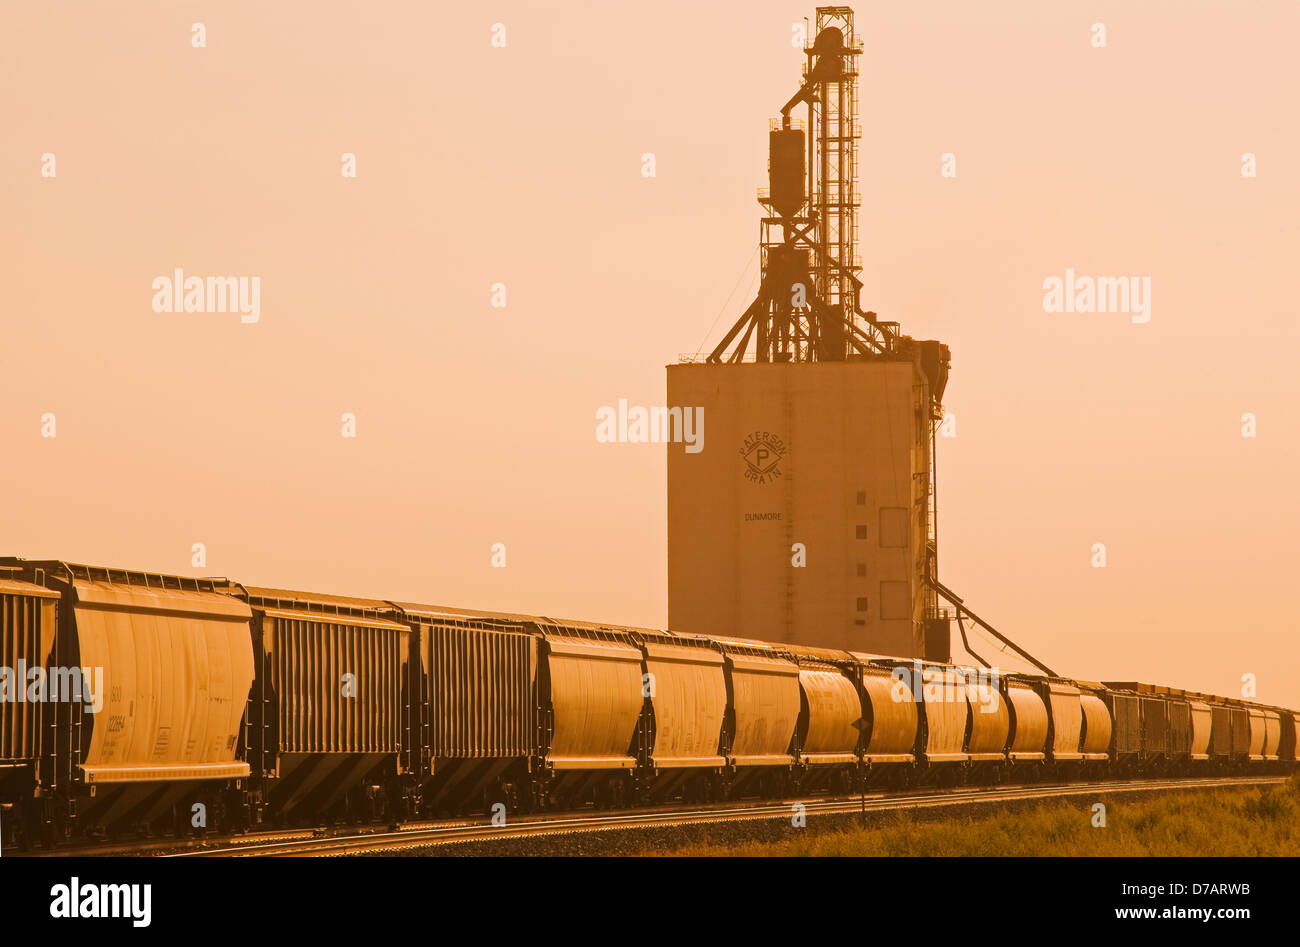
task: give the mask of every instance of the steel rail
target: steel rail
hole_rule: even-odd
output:
[[[803,804],[805,814],[849,815],[865,811],[916,810],[1117,793],[1222,788],[1236,788],[1283,783],[1286,777],[1217,777],[1213,778],[1108,781],[1095,783],[943,790],[906,793],[874,793],[866,797],[804,798],[775,803],[667,809],[655,811],[619,811],[587,815],[527,816],[503,825],[463,822],[410,825],[400,830],[269,842],[251,838],[244,844],[171,853],[167,857],[217,856],[338,855],[410,849],[459,842],[517,839],[575,832],[594,832],[722,822],[791,819],[794,804]]]

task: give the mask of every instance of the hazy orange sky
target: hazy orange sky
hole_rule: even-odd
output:
[[[0,10],[0,235],[5,315],[0,347],[0,553],[237,578],[250,583],[654,625],[666,620],[665,447],[596,442],[595,411],[603,405],[664,403],[664,365],[717,340],[753,297],[758,187],[765,186],[768,121],[797,88],[802,57],[790,34],[812,3],[68,3],[7,1]],[[1259,700],[1300,706],[1300,651],[1294,610],[1300,467],[1295,362],[1300,145],[1300,3],[861,3],[856,14],[866,43],[861,84],[863,303],[914,336],[950,344],[956,437],[939,441],[941,575],[983,615],[1062,672],[1085,678],[1137,678],[1239,696],[1243,673],[1257,674]],[[1135,326],[1125,314],[1044,313],[1043,279],[1066,272],[1152,278],[1151,322]],[[261,277],[260,322],[243,325],[236,313],[154,313],[152,279],[180,267],[189,275]],[[341,437],[343,412],[357,415],[357,438]],[[195,542],[207,545],[207,568],[190,568]],[[507,284],[506,308],[489,305],[495,282]],[[342,153],[356,154],[356,179],[340,174]],[[507,567],[490,565],[495,542],[507,544]],[[940,176],[942,154],[955,154],[957,177]],[[191,46],[193,22],[205,24],[207,48]],[[1107,568],[1091,567],[1096,542],[1107,544]],[[642,177],[642,154],[655,154],[657,177]],[[506,47],[491,46],[493,23],[506,25]],[[1257,416],[1257,437],[1242,437],[1244,413]],[[1258,177],[1241,176],[1246,152],[1256,155]],[[1106,48],[1093,48],[1093,23],[1106,25]],[[45,413],[55,414],[57,437],[41,437]]]

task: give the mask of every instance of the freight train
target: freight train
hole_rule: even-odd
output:
[[[1299,715],[1281,708],[1132,682],[1101,683],[1012,674],[879,655],[613,625],[262,588],[233,582],[10,558],[0,560],[0,802],[8,845],[53,847],[72,839],[240,831],[261,825],[318,825],[586,807],[611,807],[848,792],[865,787],[1094,779],[1115,775],[1277,772],[1295,769]]]

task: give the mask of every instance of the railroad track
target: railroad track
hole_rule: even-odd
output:
[[[467,821],[413,824],[394,831],[268,839],[247,836],[234,843],[168,853],[168,857],[221,856],[321,856],[389,852],[461,842],[533,838],[564,833],[595,832],[715,823],[791,819],[794,804],[803,804],[806,817],[818,815],[851,815],[858,812],[914,811],[973,805],[989,805],[1077,796],[1177,790],[1250,787],[1282,783],[1286,777],[1224,777],[1220,778],[1107,781],[1094,783],[942,790],[901,793],[872,793],[864,796],[794,799],[781,802],[545,816],[518,817],[504,825]]]

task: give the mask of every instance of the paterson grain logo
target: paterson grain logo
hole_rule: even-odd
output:
[[[783,474],[780,465],[786,447],[779,438],[769,432],[761,431],[747,436],[739,452],[746,465],[744,475],[747,480],[757,484],[763,484],[780,478]]]

